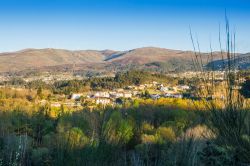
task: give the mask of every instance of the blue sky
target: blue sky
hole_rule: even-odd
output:
[[[26,48],[61,48],[74,50],[83,49],[94,49],[101,50],[105,49],[124,50],[142,47],[151,46],[184,50],[192,50],[192,46],[189,35],[189,25],[193,32],[194,36],[198,38],[202,51],[209,51],[209,46],[210,40],[215,51],[219,49],[218,39],[219,23],[224,31],[224,18],[225,8],[230,21],[231,29],[236,31],[236,48],[238,52],[250,52],[250,0],[0,0],[0,52],[10,51],[14,51]]]

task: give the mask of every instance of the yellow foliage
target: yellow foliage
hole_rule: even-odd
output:
[[[142,125],[142,129],[143,133],[151,134],[154,133],[154,126],[153,126],[150,124],[146,122],[143,122]]]
[[[164,141],[168,141],[173,142],[176,140],[176,137],[175,133],[172,128],[168,127],[159,127],[157,130],[157,135],[160,135],[158,136],[164,140]]]
[[[154,135],[142,134],[141,139],[142,143],[149,144],[154,144],[158,142],[158,137]]]

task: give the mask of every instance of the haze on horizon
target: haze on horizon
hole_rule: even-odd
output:
[[[100,50],[110,49],[115,50],[127,50],[142,47],[150,46],[182,50],[192,50],[192,46],[189,34],[189,25],[195,36],[199,40],[202,51],[206,52],[210,50],[209,45],[211,40],[213,50],[219,50],[218,37],[219,25],[221,26],[223,39],[225,9],[230,20],[231,30],[236,31],[236,52],[250,52],[250,41],[249,37],[250,22],[248,21],[250,14],[250,1],[244,0],[201,0],[178,0],[174,1],[168,0],[99,0],[18,0],[2,0],[0,3],[0,18],[1,22],[0,31],[0,52],[4,52],[15,51],[27,48],[58,48],[74,50],[85,50],[87,49]]]

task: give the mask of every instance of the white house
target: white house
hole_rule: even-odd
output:
[[[96,98],[95,100],[96,104],[99,104],[106,105],[111,103],[111,100],[109,98],[99,97],[101,98]]]
[[[164,96],[168,98],[183,98],[183,96],[184,95],[180,94],[166,93]]]
[[[191,88],[187,85],[181,85],[177,87],[179,88],[177,89],[184,90],[189,90]]]
[[[160,97],[160,95],[158,94],[152,94],[149,96],[153,99],[159,99]]]
[[[77,100],[81,98],[82,95],[83,97],[83,94],[80,94],[76,93],[75,95],[75,93],[71,95],[71,99],[73,100]]]
[[[131,98],[132,97],[132,93],[126,92],[122,95],[125,95],[122,97],[127,98]]]
[[[111,95],[107,92],[97,92],[93,95],[96,99],[98,97],[102,97],[109,98],[110,96]]]
[[[123,97],[123,93],[115,92],[111,93],[110,92],[110,97],[114,98],[118,98]]]
[[[169,88],[167,87],[162,87],[161,86],[160,91],[165,92],[165,91],[169,91]]]
[[[173,97],[176,98],[183,98],[183,95],[181,94],[174,94]]]
[[[61,104],[58,102],[53,102],[55,103],[51,103],[51,107],[58,107],[56,108],[61,107]]]

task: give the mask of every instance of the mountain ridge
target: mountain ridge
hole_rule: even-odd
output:
[[[125,69],[126,67],[147,69],[154,70],[168,70],[172,71],[179,70],[190,70],[193,68],[192,63],[192,59],[195,52],[189,51],[185,51],[154,47],[144,47],[123,51],[109,50],[76,50],[56,49],[50,48],[38,49],[34,49],[30,48],[21,50],[14,52],[8,52],[0,53],[0,73],[8,72],[10,73],[15,72],[19,72],[27,70],[38,70],[42,69],[46,71],[46,67],[49,71],[52,68],[60,71],[61,68],[65,68],[62,70],[70,70],[75,67],[77,71],[78,70],[98,70],[109,70],[116,71]],[[214,60],[220,60],[221,56],[220,52],[214,52]],[[205,61],[210,53],[202,53],[201,58]]]

